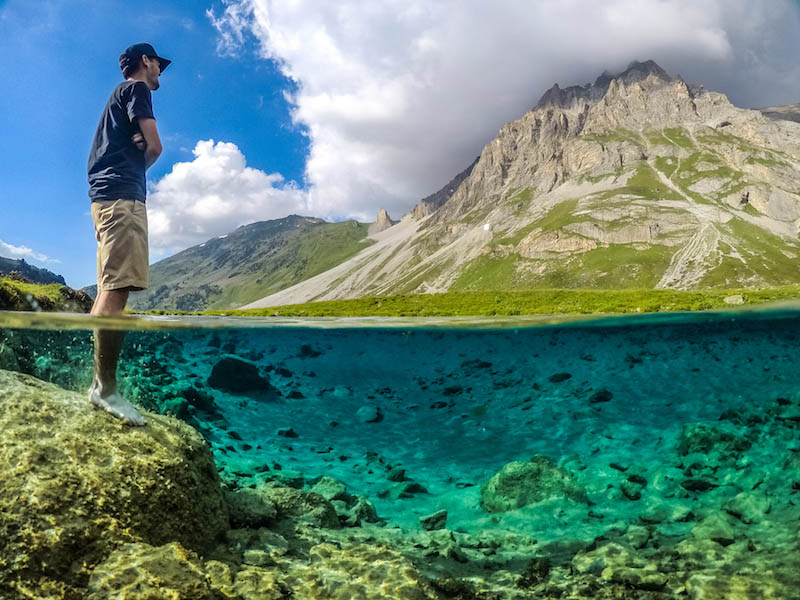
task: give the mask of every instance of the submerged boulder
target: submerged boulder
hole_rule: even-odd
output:
[[[201,552],[213,546],[229,525],[213,457],[202,438],[188,426],[170,417],[147,414],[148,426],[136,429],[89,405],[86,397],[23,374],[0,370],[0,512],[0,597],[16,597],[29,589],[34,597],[83,598],[91,571],[125,543],[144,543],[155,546],[177,541],[185,548]]]
[[[207,382],[210,387],[233,393],[241,393],[266,392],[274,389],[268,380],[259,373],[258,367],[254,364],[232,356],[228,356],[219,360],[214,366]]]
[[[502,512],[519,508],[529,504],[551,499],[566,498],[582,502],[587,502],[586,492],[572,480],[566,470],[544,456],[534,456],[528,462],[514,461],[507,464],[481,489],[481,505],[489,512]]]
[[[737,427],[731,423],[722,422],[713,424],[699,423],[688,423],[683,426],[678,442],[678,452],[682,457],[692,453],[710,453],[714,451],[722,453],[730,453],[737,454],[750,448],[752,442],[746,437],[747,433],[745,428]]]

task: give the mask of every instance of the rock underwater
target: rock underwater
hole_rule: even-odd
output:
[[[188,426],[172,418],[149,414],[147,428],[130,428],[101,411],[91,408],[84,396],[23,374],[0,370],[0,524],[0,598],[83,598],[92,569],[125,543],[144,543],[156,546],[175,541],[199,553],[213,546],[228,529],[227,512],[212,455],[200,436]]]

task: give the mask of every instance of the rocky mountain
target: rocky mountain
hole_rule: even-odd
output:
[[[800,122],[800,104],[793,104],[791,105],[787,105],[763,108],[759,109],[759,111],[769,118],[777,120],[788,120],[798,122]]]
[[[385,209],[381,208],[376,218],[376,221],[369,226],[368,231],[368,235],[374,235],[383,231],[384,231],[397,223],[396,221],[392,220]]]
[[[618,75],[603,74],[591,86],[552,87],[529,113],[501,128],[439,208],[435,201],[411,211],[396,225],[374,236],[377,242],[327,272],[251,303],[250,307],[372,295],[482,289],[579,288],[682,288],[770,286],[800,281],[798,228],[800,219],[800,124],[789,120],[797,112],[784,106],[762,112],[734,107],[724,95],[684,81],[651,62],[635,63]]]
[[[479,159],[478,157],[464,170],[458,174],[442,188],[436,192],[424,198],[414,206],[411,212],[415,219],[421,219],[434,212],[444,204],[455,192],[464,180],[470,175],[472,170]]]
[[[13,259],[0,257],[0,278],[9,276],[13,273],[20,275],[24,278],[32,283],[43,284],[54,284],[66,285],[64,278],[46,269],[33,266],[28,263],[23,259]]]
[[[150,267],[150,286],[148,290],[131,294],[129,306],[137,310],[163,309],[192,310],[235,308],[323,272],[353,256],[372,242],[367,237],[368,224],[349,221],[330,223],[321,219],[292,215],[282,219],[253,223],[157,262]]]

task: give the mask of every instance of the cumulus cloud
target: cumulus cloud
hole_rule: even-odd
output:
[[[148,197],[148,221],[152,258],[158,258],[167,254],[205,241],[213,237],[227,233],[242,225],[258,221],[281,218],[293,213],[306,214],[306,194],[293,182],[285,182],[280,174],[270,174],[247,166],[245,157],[234,143],[207,141],[198,141],[193,151],[194,161],[175,163],[170,172],[150,186]]]
[[[740,106],[759,106],[797,101],[800,94],[800,72],[796,60],[800,46],[798,7],[790,0],[605,0],[482,1],[478,0],[384,0],[380,2],[293,0],[225,0],[225,11],[210,15],[219,32],[220,50],[235,53],[250,32],[257,38],[263,58],[274,60],[297,87],[286,93],[294,107],[293,118],[307,130],[311,141],[306,171],[309,210],[315,216],[373,218],[379,207],[386,207],[393,216],[408,210],[418,199],[434,191],[470,163],[503,124],[524,114],[552,84],[586,84],[605,70],[620,71],[632,60],[654,59],[670,72],[726,93]]]
[[[0,239],[0,256],[10,257],[16,259],[24,259],[35,262],[56,264],[61,262],[60,260],[49,257],[42,253],[37,252],[26,246],[15,246]]]

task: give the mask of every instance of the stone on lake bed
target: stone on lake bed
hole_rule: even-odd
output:
[[[764,493],[758,490],[739,493],[725,504],[725,510],[730,514],[736,517],[745,524],[759,523],[770,510],[772,506],[772,500]]]
[[[230,356],[221,359],[215,364],[208,379],[208,386],[232,393],[241,393],[264,392],[274,389],[267,378],[261,375],[256,365],[234,357]]]
[[[235,528],[242,527],[259,527],[267,525],[276,517],[277,511],[275,507],[258,489],[243,488],[232,492],[226,492],[225,498],[229,513],[230,524]]]
[[[431,531],[439,529],[443,529],[446,525],[447,515],[447,511],[443,509],[419,518],[420,524],[425,530]]]
[[[590,403],[595,403],[608,402],[613,398],[613,394],[608,389],[603,388],[596,391],[591,395],[589,399]]]
[[[549,381],[553,383],[559,383],[571,378],[573,376],[569,373],[565,372],[560,372],[554,374],[549,377]]]
[[[727,546],[735,541],[735,534],[733,528],[725,517],[721,513],[717,512],[711,514],[704,519],[692,528],[691,535],[696,538],[712,540],[723,546]]]
[[[586,492],[573,481],[565,469],[557,465],[551,459],[541,456],[534,456],[528,462],[514,461],[508,463],[481,488],[481,506],[489,512],[502,512],[519,508],[529,504],[551,499],[566,498],[580,502],[587,502]]]
[[[357,420],[362,423],[367,423],[380,422],[383,417],[379,408],[372,405],[365,405],[358,409],[356,416]]]
[[[751,448],[751,442],[747,437],[747,430],[726,422],[712,423],[688,423],[683,426],[678,443],[678,454],[684,456],[694,452],[706,454],[715,451],[730,453],[737,453]]]

